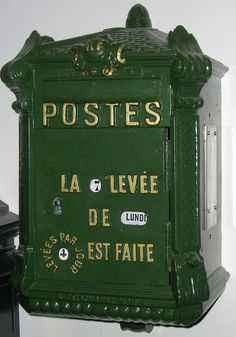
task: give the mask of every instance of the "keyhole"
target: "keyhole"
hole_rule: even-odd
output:
[[[53,201],[54,214],[58,215],[62,214],[62,199],[60,197],[56,197]]]

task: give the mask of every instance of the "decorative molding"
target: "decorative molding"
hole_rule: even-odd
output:
[[[209,290],[207,281],[206,272],[204,267],[203,258],[195,251],[189,251],[191,252],[184,253],[176,257],[172,260],[173,282],[174,292],[176,296],[177,303],[179,306],[186,305],[190,305],[202,303],[209,299]]]
[[[226,271],[224,267],[220,266],[208,277],[208,283],[210,291],[210,296],[208,300],[203,305],[204,311],[208,310],[214,303],[215,301],[222,293],[230,276],[230,274]]]
[[[27,99],[26,100],[27,95],[25,91],[27,86],[30,86],[30,81],[32,78],[32,73],[33,71],[31,65],[25,61],[25,57],[34,50],[37,46],[45,44],[54,41],[51,37],[45,36],[41,36],[37,31],[33,31],[29,37],[26,41],[22,49],[18,55],[11,61],[6,64],[1,70],[1,78],[4,83],[13,91],[16,96],[17,100],[12,104],[12,108],[18,113],[22,112],[23,114],[28,109],[29,103]]]
[[[20,95],[16,101],[12,103],[12,107],[15,111],[17,113],[22,113],[26,112],[28,107],[29,107],[29,103],[25,96],[22,95],[21,97]]]
[[[108,34],[106,35],[92,38],[83,44],[76,45],[72,48],[73,58],[72,62],[75,69],[79,71],[82,71],[84,75],[89,76],[97,75],[112,76],[115,70],[125,64],[126,60],[123,56],[123,49],[131,49],[132,45],[129,43],[115,43]]]
[[[201,89],[212,73],[212,64],[210,58],[203,54],[196,40],[193,35],[188,33],[184,27],[178,25],[173,32],[171,31],[168,36],[168,47],[176,52],[176,58],[172,65],[171,76],[171,81],[175,89],[174,92],[174,106],[176,110],[185,109],[192,110],[193,113],[203,106],[204,101],[200,94]]]
[[[199,253],[201,245],[200,240],[199,198],[199,146],[198,123],[198,115],[187,112],[195,110],[191,105],[187,111],[186,107],[178,108],[174,118],[174,126],[175,144],[173,153],[174,171],[174,199],[175,219],[172,234],[175,239],[172,249],[172,256],[171,260],[172,264],[172,285],[178,306],[182,306],[198,304],[202,303],[208,299],[209,295],[209,290],[205,268],[203,259]]]
[[[54,41],[51,37],[45,36],[41,36],[37,31],[33,31],[29,37],[26,41],[22,49],[18,55],[11,61],[6,64],[1,70],[1,78],[4,83],[16,94],[17,92],[16,87],[23,84],[28,81],[31,76],[32,69],[29,64],[24,61],[24,57],[33,51],[37,46],[48,43]]]
[[[181,108],[188,109],[190,108],[196,110],[194,109],[198,109],[202,107],[204,103],[204,101],[202,97],[189,97],[177,96],[175,102],[175,107],[177,108]]]
[[[18,113],[24,113],[28,109],[29,103],[25,96],[27,96],[23,87],[27,86],[28,82],[32,79],[32,70],[30,66],[25,62],[21,59],[16,59],[8,63],[2,68],[1,73],[1,78],[4,83],[13,91],[17,99],[12,105],[12,108]]]
[[[188,33],[186,29],[182,26],[177,26],[173,32],[171,31],[168,36],[168,46],[174,49],[177,53],[177,58],[173,65],[172,69],[174,77],[184,80],[190,81],[192,80],[196,81],[197,80],[205,82],[211,75],[212,71],[212,65],[209,57],[203,54],[196,40],[193,35]]]
[[[179,111],[177,115],[174,118],[175,146],[173,154],[174,156],[174,183],[175,188],[173,192],[174,193],[175,213],[175,224],[174,228],[175,246],[176,251],[186,252],[200,249],[199,199],[199,168],[198,164],[199,156],[198,119],[196,115]]]
[[[148,307],[125,305],[118,305],[114,304],[85,302],[69,301],[64,301],[56,299],[47,298],[22,298],[22,303],[32,314],[59,316],[84,318],[89,319],[99,319],[107,321],[117,320],[118,321],[150,323],[155,324],[161,323],[167,325],[189,326],[199,320],[203,312],[202,305],[196,305],[184,306],[180,308],[170,308]]]

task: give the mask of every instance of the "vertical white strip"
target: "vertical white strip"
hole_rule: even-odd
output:
[[[232,201],[233,209],[232,208],[233,215],[232,213],[233,219],[233,224],[236,228],[236,173],[235,175],[236,169],[236,128],[232,128],[232,172],[234,172],[234,174],[232,176]]]
[[[217,125],[204,125],[204,156],[205,178],[205,185],[204,183],[205,191],[205,229],[209,229],[216,225],[217,221],[217,161]]]

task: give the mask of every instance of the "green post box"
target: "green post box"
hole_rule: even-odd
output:
[[[221,135],[220,81],[227,68],[203,54],[195,38],[181,26],[167,34],[153,28],[147,11],[142,5],[136,5],[130,11],[124,28],[107,29],[101,32],[63,41],[55,42],[52,38],[33,32],[16,58],[4,66],[1,73],[2,79],[16,95],[17,99],[13,106],[20,120],[20,246],[15,256],[16,262],[14,285],[19,290],[21,303],[29,313],[123,322],[122,326],[150,328],[150,324],[189,326],[198,321],[223,291],[229,275],[221,265]]]

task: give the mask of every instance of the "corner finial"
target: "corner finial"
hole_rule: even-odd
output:
[[[136,4],[130,9],[126,22],[126,28],[139,28],[152,27],[152,24],[150,19],[149,14],[146,8],[140,4]]]

